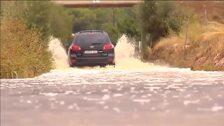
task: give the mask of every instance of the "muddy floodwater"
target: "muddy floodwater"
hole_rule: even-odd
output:
[[[98,67],[70,68],[65,64],[66,60],[63,56],[57,56],[64,53],[55,54],[55,57],[62,57],[62,61],[56,60],[56,68],[50,72],[34,78],[14,79],[1,79],[1,126],[224,126],[224,72],[191,71],[190,69],[172,68],[165,66],[159,66],[148,63],[143,63],[139,60],[133,57],[133,51],[131,46],[124,43],[128,40],[122,36],[116,48],[116,67],[108,66],[104,68]],[[62,50],[64,52],[66,58],[66,53]]]

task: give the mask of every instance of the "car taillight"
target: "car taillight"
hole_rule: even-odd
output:
[[[107,44],[103,46],[103,50],[109,50],[114,48],[113,44]]]
[[[81,51],[81,47],[79,46],[73,46],[72,45],[71,50],[76,51]]]

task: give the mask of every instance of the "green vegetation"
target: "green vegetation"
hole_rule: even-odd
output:
[[[222,20],[220,20],[224,17],[220,15],[218,19],[211,18],[215,15],[223,13],[223,3],[210,2],[206,3],[208,2],[185,2],[183,6],[179,6],[184,8],[188,3],[189,5],[186,11],[190,10],[195,13],[193,15],[191,14],[181,27],[179,34],[171,34],[157,41],[157,44],[153,48],[149,49],[147,47],[148,55],[148,59],[153,62],[167,63],[172,66],[179,67],[185,67],[190,68],[193,70],[210,70],[208,71],[217,70],[224,70],[224,42],[223,44],[224,38],[224,25]],[[207,16],[205,15],[203,7],[205,3],[210,10],[216,10],[216,14],[208,11]],[[190,13],[185,14],[189,15]]]
[[[72,16],[70,16],[68,11],[62,7],[46,1],[1,1],[1,57],[1,73],[0,78],[9,78],[17,73],[19,77],[32,77],[48,71],[52,68],[52,61],[51,54],[48,50],[48,46],[49,38],[52,36],[56,37],[60,39],[64,42],[70,40],[72,31],[71,29],[72,25]]]
[[[135,44],[137,48],[139,41],[142,41],[143,58],[146,59],[148,58],[148,47],[153,48],[161,38],[165,37],[171,34],[175,34],[178,35],[184,27],[185,21],[194,17],[191,12],[181,8],[177,6],[176,2],[166,1],[148,1],[146,0],[144,4],[138,5],[132,8],[97,8],[75,9],[71,9],[71,13],[74,17],[73,24],[73,33],[77,32],[81,30],[92,29],[102,29],[108,32],[111,38],[113,43],[116,44],[117,40],[122,34],[126,34],[130,38],[136,39]]]
[[[189,13],[185,10],[184,10],[177,6],[175,2],[169,1],[153,1],[155,0],[149,1],[145,0],[145,3],[140,6],[140,27],[142,32],[143,52],[143,58],[147,60],[148,54],[147,48],[150,47],[154,47],[157,43],[160,38],[165,37],[171,34],[176,34],[178,35],[181,30],[184,23],[184,20],[186,20],[191,17],[191,13]]]
[[[75,33],[82,30],[90,29],[104,30],[108,33],[111,38],[113,43],[116,44],[119,37],[124,33],[128,35],[133,36],[138,35],[139,32],[137,30],[137,24],[135,20],[135,16],[134,9],[132,8],[87,8],[83,9],[72,9],[71,12],[74,17],[73,24],[73,32]]]

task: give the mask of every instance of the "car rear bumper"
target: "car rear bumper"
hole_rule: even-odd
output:
[[[73,65],[78,66],[82,66],[97,65],[115,65],[114,58],[115,57],[78,57],[74,58],[70,58],[70,63]]]

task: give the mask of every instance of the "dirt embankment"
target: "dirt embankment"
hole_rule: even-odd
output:
[[[199,33],[198,33],[194,38],[190,35],[186,41],[186,36],[182,35],[178,36],[171,36],[167,38],[162,39],[154,48],[149,50],[150,55],[149,59],[152,61],[158,61],[163,63],[167,63],[172,66],[181,67],[188,67],[193,69],[194,70],[220,70],[224,71],[224,24],[216,23],[215,24],[214,22],[209,24],[209,32]]]

